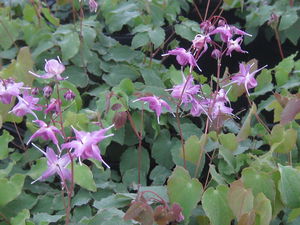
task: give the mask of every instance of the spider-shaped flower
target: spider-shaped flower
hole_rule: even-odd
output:
[[[16,115],[17,116],[23,116],[29,113],[31,114],[38,120],[37,116],[36,115],[33,110],[41,111],[42,109],[42,107],[41,106],[37,106],[37,104],[39,100],[39,98],[36,98],[30,95],[29,95],[27,91],[26,90],[23,94],[23,97],[17,96],[18,100],[19,100],[18,104],[14,106],[14,108],[8,113],[12,113]]]
[[[171,108],[168,103],[163,100],[160,98],[156,96],[148,96],[146,97],[142,97],[135,100],[132,102],[141,101],[148,102],[149,104],[149,108],[154,111],[156,112],[158,124],[160,123],[159,118],[161,114],[162,110],[162,106],[163,107],[168,110],[171,111]]]
[[[0,102],[2,102],[4,104],[10,104],[13,96],[18,96],[20,93],[20,89],[23,85],[23,82],[16,83],[11,79],[5,79],[7,80],[1,79],[0,82]]]
[[[34,146],[44,154],[47,159],[47,165],[48,167],[46,171],[37,179],[30,184],[32,184],[40,180],[44,180],[53,175],[57,173],[60,177],[63,183],[67,180],[71,181],[71,171],[66,168],[71,161],[69,154],[66,154],[62,156],[57,156],[55,152],[54,152],[52,148],[48,147],[47,148],[46,152],[45,152],[35,145],[33,144]]]
[[[192,70],[193,67],[197,67],[201,72],[201,70],[197,64],[197,63],[194,57],[191,52],[186,51],[184,48],[178,48],[168,51],[168,53],[162,55],[162,56],[171,55],[176,55],[176,59],[178,63],[182,66],[187,66],[185,65],[189,64],[191,68],[190,70]]]
[[[60,59],[61,58],[57,57],[58,60],[54,59],[48,60],[50,61],[45,60],[46,62],[44,69],[47,72],[43,75],[39,75],[30,71],[29,72],[33,75],[40,78],[45,79],[49,79],[54,77],[58,80],[63,80],[68,78],[65,78],[61,77],[61,74],[64,72],[65,68],[65,67],[60,60]]]
[[[189,75],[186,79],[184,75],[183,76],[183,83],[181,84],[175,85],[173,88],[169,89],[165,89],[168,91],[172,91],[171,94],[172,97],[178,99],[182,98],[181,99],[182,103],[186,104],[192,102],[194,98],[195,95],[199,92],[200,86],[201,85],[195,85],[193,81],[193,76],[191,75]]]
[[[31,140],[35,138],[40,137],[45,140],[50,140],[56,145],[58,145],[58,141],[55,134],[60,134],[62,135],[61,131],[57,128],[56,127],[51,125],[47,125],[44,121],[38,120],[36,120],[32,122],[34,122],[38,124],[40,128],[30,137],[27,143],[27,144],[32,141]]]
[[[235,74],[235,75],[231,77],[232,82],[231,82],[225,86],[235,83],[238,85],[243,85],[249,97],[249,94],[250,96],[248,89],[253,88],[257,86],[257,82],[254,77],[256,73],[267,67],[267,65],[252,72],[250,72],[251,68],[254,64],[248,65],[242,63],[240,64],[239,65],[239,72]]]
[[[98,146],[98,143],[102,141],[104,139],[112,136],[115,134],[110,134],[105,136],[105,133],[115,125],[110,126],[110,127],[96,131],[90,132],[80,131],[76,130],[73,126],[72,128],[75,134],[76,140],[63,144],[61,145],[62,149],[74,149],[74,155],[79,158],[79,162],[81,163],[81,159],[82,160],[90,158],[93,158],[102,162],[106,167],[110,168],[108,164],[103,160],[100,154],[100,150]]]

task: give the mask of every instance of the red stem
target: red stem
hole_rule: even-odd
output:
[[[284,59],[284,56],[282,46],[280,40],[280,38],[279,33],[277,28],[274,29],[275,33],[275,36],[277,43],[281,58],[282,59]]]

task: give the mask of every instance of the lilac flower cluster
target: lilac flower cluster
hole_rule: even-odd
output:
[[[33,145],[44,154],[47,160],[48,169],[36,180],[31,183],[33,183],[39,180],[44,180],[55,174],[59,175],[63,184],[67,180],[71,180],[71,171],[67,167],[73,159],[79,159],[80,164],[82,160],[92,158],[101,161],[105,166],[109,168],[108,164],[102,159],[98,145],[102,140],[113,135],[114,134],[106,135],[104,134],[114,126],[111,126],[107,128],[92,132],[79,131],[73,128],[75,135],[74,140],[68,142],[68,138],[64,137],[64,133],[62,125],[63,121],[60,121],[60,129],[56,127],[57,122],[53,118],[54,116],[62,113],[62,102],[60,98],[50,98],[54,89],[50,86],[45,86],[43,89],[43,96],[48,102],[46,106],[38,104],[40,100],[37,96],[39,92],[39,88],[32,88],[31,93],[27,87],[26,88],[22,82],[16,82],[12,79],[2,79],[0,82],[0,101],[4,104],[11,104],[14,97],[18,99],[18,102],[9,113],[11,113],[17,116],[24,116],[28,114],[32,114],[36,120],[32,121],[37,124],[39,128],[36,131],[29,139],[27,143],[28,144],[37,138],[52,142],[57,148],[57,154],[52,148],[48,147],[45,152],[34,144]],[[68,78],[64,78],[60,75],[64,72],[65,67],[58,57],[58,60],[54,59],[46,61],[44,69],[46,73],[43,75],[39,75],[30,71],[31,74],[42,79],[53,79],[56,81],[57,89],[59,89],[59,82]],[[43,111],[45,115],[50,114],[51,116],[51,123],[47,123],[44,121],[39,119],[35,112],[36,111]],[[67,101],[72,101],[76,96],[69,88],[63,95]],[[64,143],[60,145],[58,135],[64,140]],[[67,153],[63,154],[63,150],[67,149]]]
[[[241,48],[244,36],[252,36],[234,26],[227,24],[224,19],[217,19],[213,21],[206,20],[199,25],[203,33],[196,35],[189,50],[185,50],[184,48],[178,48],[171,50],[161,56],[175,55],[179,65],[181,65],[182,78],[182,82],[165,91],[170,91],[172,97],[178,101],[178,107],[183,105],[184,109],[189,109],[189,114],[195,117],[205,114],[212,121],[221,117],[232,116],[233,109],[229,106],[230,102],[227,96],[228,91],[224,89],[227,85],[236,84],[243,87],[249,97],[249,89],[253,88],[257,86],[257,82],[255,79],[255,74],[266,67],[266,66],[251,72],[252,65],[248,65],[240,63],[239,68],[239,72],[233,75],[230,82],[222,87],[219,85],[223,82],[218,82],[216,91],[209,96],[206,96],[202,93],[200,84],[195,84],[192,74],[193,69],[196,68],[201,71],[197,63],[201,56],[208,50],[209,46],[214,47],[211,53],[211,57],[218,60],[220,65],[221,60],[223,56],[232,56],[233,52],[246,53],[248,52]],[[149,108],[156,112],[158,123],[163,107],[171,112],[171,108],[167,102],[156,96],[148,96],[146,97],[139,98],[134,101],[143,101],[149,103]],[[214,35],[219,35],[222,44],[219,44],[213,40]],[[186,77],[183,72],[183,67],[189,66],[189,73]],[[223,46],[226,46],[224,50]]]

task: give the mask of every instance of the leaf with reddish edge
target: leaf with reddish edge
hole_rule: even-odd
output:
[[[284,125],[288,123],[294,119],[299,112],[300,114],[300,95],[299,97],[290,99],[286,105],[285,106],[281,114],[281,117],[280,124]]]
[[[125,111],[121,112],[116,112],[113,118],[113,122],[114,124],[116,129],[118,129],[122,128],[125,124],[127,120],[127,112],[123,112]]]
[[[171,203],[177,203],[183,208],[183,212],[185,224],[188,224],[190,215],[191,215],[192,211],[197,205],[197,203],[201,200],[202,192],[203,194],[203,189],[202,184],[198,181],[199,180],[194,178],[192,179],[189,174],[188,171],[183,168],[184,167],[177,166],[174,170],[167,183],[167,187],[169,198]]]
[[[124,220],[130,220],[132,219],[142,223],[142,225],[152,225],[154,222],[154,213],[152,208],[148,205],[146,200],[142,197],[138,197],[131,205],[124,215]]]
[[[244,214],[250,213],[253,208],[254,197],[252,193],[251,189],[246,189],[241,179],[238,180],[233,182],[230,186],[230,188],[227,196],[228,198],[228,203],[233,213],[237,219],[239,222],[240,220]]]

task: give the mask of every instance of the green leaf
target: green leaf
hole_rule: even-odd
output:
[[[256,88],[254,93],[251,93],[251,96],[255,96],[262,95],[269,91],[273,89],[272,81],[272,77],[271,70],[263,69],[259,75],[258,75],[256,79],[258,84]]]
[[[152,185],[163,185],[167,179],[171,174],[172,173],[171,170],[168,169],[162,166],[159,165],[152,169],[150,175],[149,179],[153,180]]]
[[[239,221],[242,216],[247,213],[251,212],[252,208],[253,210],[254,197],[252,193],[251,189],[245,189],[244,185],[240,179],[238,180],[233,182],[230,186],[230,188],[228,194],[228,203],[233,213],[238,220]]]
[[[38,200],[36,196],[37,195],[28,194],[23,191],[19,196],[15,199],[7,204],[3,207],[1,207],[1,212],[8,217],[14,217],[18,215],[18,213],[25,209],[31,210],[34,207]],[[32,186],[30,183],[28,184],[31,186]],[[25,187],[23,187],[23,189],[24,191]]]
[[[150,41],[149,36],[146,32],[141,32],[143,33],[137,33],[133,38],[131,44],[132,48],[136,49],[143,46],[147,45],[149,42]]]
[[[26,86],[32,86],[32,83],[35,78],[33,75],[28,72],[28,71],[32,71],[33,66],[33,62],[29,49],[29,47],[22,47],[19,51],[17,58],[17,60],[12,60],[11,64],[9,64],[2,72],[1,70],[0,76],[3,78],[14,78],[18,82],[23,82],[25,87]]]
[[[39,225],[46,225],[50,223],[55,223],[65,215],[50,215],[46,213],[38,213],[33,216],[33,221]]]
[[[69,111],[67,111],[65,115],[64,123],[64,127],[68,127],[73,126],[76,128],[80,128],[82,130],[86,130],[89,123],[90,122],[87,116],[87,114],[81,113],[76,113]]]
[[[10,223],[11,221],[11,225],[24,225],[26,224],[25,221],[30,218],[30,213],[28,209],[24,209],[20,212],[19,212],[17,216],[12,218],[11,217]]]
[[[125,171],[125,172],[122,177],[122,182],[127,186],[131,186],[131,187],[138,184],[139,180],[138,181],[139,175],[139,173],[137,168],[132,168],[130,169]],[[145,171],[141,171],[140,174],[140,184],[145,186],[147,184],[147,180]]]
[[[69,77],[68,80],[68,82],[70,82],[76,86],[76,87],[80,87],[82,88],[87,86],[88,84],[89,79],[87,74],[85,73],[84,69],[76,66],[68,66],[65,71],[64,74]]]
[[[274,205],[276,192],[274,181],[273,181],[271,176],[268,174],[264,172],[255,170],[255,169],[250,167],[245,169],[242,172],[242,180],[246,188],[251,188],[254,195],[255,196],[257,196],[261,191]]]
[[[106,23],[107,21],[108,28],[112,33],[116,31],[118,31],[122,29],[123,25],[127,24],[133,19],[139,16],[140,14],[140,12],[136,4],[135,3],[127,2],[123,2],[119,4],[117,9],[111,11],[109,16],[106,19]]]
[[[163,44],[165,38],[165,34],[164,30],[160,27],[157,27],[153,29],[148,32],[151,42],[154,44],[154,49],[156,49],[162,44]]]
[[[120,171],[122,175],[128,170],[134,168],[138,168],[139,155],[137,149],[129,148],[122,154],[121,158],[120,167]],[[140,163],[141,167],[141,171],[143,171],[147,174],[149,170],[150,166],[150,161],[148,151],[144,148],[142,148],[141,151],[141,159]]]
[[[60,22],[58,18],[54,17],[51,13],[49,8],[44,8],[44,6],[41,10],[46,19],[51,23],[56,26],[59,26]]]
[[[258,194],[255,198],[254,208],[256,213],[256,224],[263,225],[269,225],[271,221],[272,217],[272,210],[271,201],[262,193],[258,193]]]
[[[141,73],[146,85],[149,86],[154,86],[166,88],[165,87],[163,83],[163,82],[159,76],[159,75],[156,71],[149,69],[140,69]]]
[[[294,57],[297,55],[295,54],[292,55],[284,59],[274,68],[275,70],[275,76],[277,85],[281,86],[285,84],[288,80],[289,78],[289,74],[293,68],[294,66]]]
[[[137,56],[137,52],[130,48],[131,47],[125,46],[115,46],[117,47],[110,48],[108,54],[104,56],[104,58],[106,61],[113,60],[117,62],[130,62]]]
[[[14,160],[12,163],[11,161],[5,169],[0,169],[0,178],[4,178],[7,177],[12,170],[14,166],[16,163]],[[1,140],[1,136],[0,138]]]
[[[161,130],[159,135],[158,136],[156,140],[155,138],[151,151],[151,155],[155,160],[156,163],[166,168],[170,169],[172,168],[174,164],[172,160],[172,157],[170,149],[171,149],[172,145],[171,138],[170,140],[170,135],[169,131],[164,129],[165,130]]]
[[[133,82],[129,79],[128,78],[124,78],[120,83],[119,86],[122,91],[123,91],[128,95],[132,95],[134,93],[135,89]]]
[[[137,79],[139,77],[139,73],[136,69],[135,67],[123,64],[119,64],[118,66],[113,67],[108,75],[103,76],[103,80],[109,85],[113,87],[119,85],[122,80],[127,78],[133,81]]]
[[[209,172],[212,178],[212,180],[216,181],[217,183],[221,185],[223,184],[225,185],[226,183],[224,178],[216,171],[215,166],[216,165],[210,164],[209,165]]]
[[[14,137],[10,135],[8,131],[4,130],[3,131],[3,132],[1,136],[0,137],[1,148],[0,149],[0,160],[2,160],[8,157],[8,156],[10,149],[11,148],[8,148],[9,141],[10,143],[14,138]]]
[[[15,20],[9,20],[1,16],[0,37],[0,46],[5,50],[9,49],[17,39],[19,34],[20,30],[18,27],[18,22]]]
[[[296,209],[292,209],[288,216],[288,222],[291,222],[298,218],[299,218],[300,214],[300,208],[294,208]]]
[[[236,150],[238,146],[237,137],[232,133],[225,134],[221,133],[223,134],[219,135],[219,139],[221,144],[222,145],[229,150],[234,151]]]
[[[300,188],[299,190],[300,184],[300,171],[297,169],[293,168],[290,166],[285,166],[279,165],[279,170],[281,177],[279,183],[279,189],[281,196],[282,201],[283,201],[286,206],[293,209],[296,208],[300,208]]]
[[[93,178],[93,175],[89,167],[84,164],[80,165],[74,163],[74,179],[75,183],[84,188],[90,191],[91,191],[95,192],[97,190],[95,182]]]
[[[93,206],[98,209],[115,208],[121,208],[129,205],[131,201],[135,199],[136,194],[122,194],[118,193],[120,194],[114,194],[102,199],[99,201],[94,201],[94,202]]]
[[[185,156],[186,160],[187,160],[193,163],[193,164],[197,164],[198,160],[200,156],[200,152],[202,151],[202,158],[205,153],[204,152],[205,138],[203,137],[206,135],[202,135],[201,139],[199,141],[199,138],[197,136],[193,135],[188,138],[185,143]],[[183,157],[183,149],[181,152],[181,156]]]
[[[282,31],[288,29],[290,27],[298,20],[297,9],[293,8],[288,8],[290,9],[286,11],[281,17],[279,27],[278,26],[279,31]]]
[[[227,166],[230,172],[230,174],[232,174],[236,172],[236,160],[232,152],[224,147],[222,146],[220,146],[219,151],[219,153],[224,159],[227,164]]]
[[[44,157],[41,158],[35,161],[37,162],[32,166],[27,175],[28,175],[33,179],[35,180],[36,179],[40,177],[44,171],[46,171],[48,167],[47,164],[47,159]]]
[[[80,189],[72,199],[72,204],[73,208],[75,206],[80,206],[88,203],[91,199],[91,194],[87,191],[84,189]]]
[[[168,194],[170,201],[171,204],[178,203],[183,209],[183,214],[185,218],[185,224],[188,224],[189,218],[191,214],[193,209],[197,206],[197,203],[201,200],[201,196],[203,192],[203,188],[201,183],[196,179],[194,178],[192,179],[189,174],[183,167],[177,166],[168,180],[167,185]]]
[[[283,126],[279,124],[276,124],[272,129],[270,139],[269,141],[271,146],[271,150],[278,153],[288,153],[293,150],[293,149],[296,145],[297,137],[297,131],[292,128],[285,130]]]
[[[70,32],[64,35],[63,34],[62,40],[58,42],[59,46],[61,47],[62,55],[63,60],[68,60],[75,56],[78,52],[80,47],[80,40],[77,32]]]
[[[20,194],[24,183],[25,175],[19,174],[14,174],[9,180],[5,178],[1,178],[0,181],[0,191],[1,189],[0,196],[0,207],[4,206],[5,205],[9,202],[13,200]]]
[[[233,214],[229,206],[227,198],[229,190],[228,186],[222,185],[218,185],[216,189],[215,189],[211,187],[207,189],[204,193],[202,198],[202,202],[203,208],[206,214],[209,218],[212,225],[230,225],[233,218]]]
[[[252,116],[256,114],[257,110],[257,108],[255,104],[253,103],[251,108],[248,114],[246,119],[243,124],[242,127],[239,132],[237,136],[237,139],[239,142],[246,139],[250,134],[251,132],[251,122]]]

